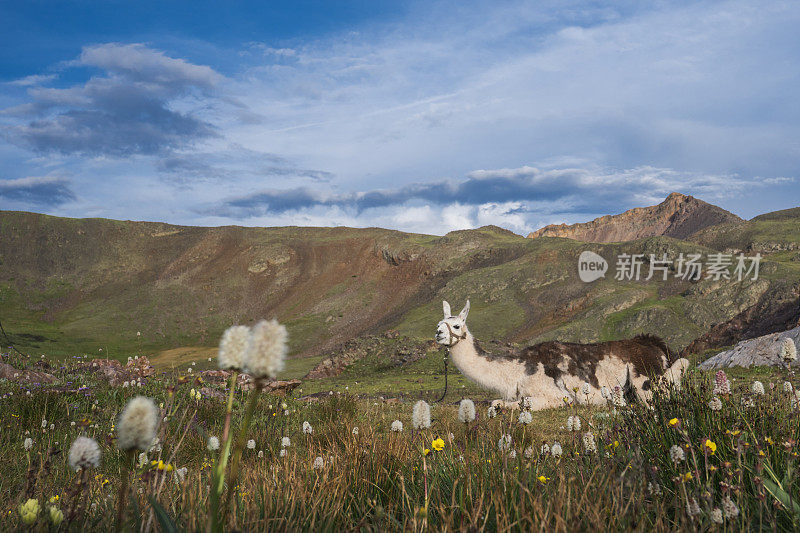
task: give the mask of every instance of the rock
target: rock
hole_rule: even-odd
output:
[[[208,387],[202,387],[198,392],[204,397],[213,398],[217,400],[224,401],[228,398],[225,393],[217,389]]]
[[[75,370],[82,371],[87,371],[95,373],[97,378],[101,379],[107,382],[112,386],[120,386],[125,382],[135,379],[136,375],[126,370],[119,361],[111,359],[94,359],[79,367]]]
[[[126,363],[125,370],[130,373],[134,374],[138,377],[148,377],[155,374],[156,370],[150,363],[149,359],[145,356],[137,356]]]
[[[290,380],[283,380],[273,381],[267,384],[265,391],[275,394],[284,395],[291,393],[294,389],[301,385],[301,381],[298,379],[294,379]]]
[[[53,383],[56,379],[54,375],[48,373],[19,369],[17,369],[8,364],[0,363],[0,378],[14,381],[36,383]]]
[[[547,237],[563,237],[581,241],[602,243],[627,241],[656,236],[667,236],[682,239],[705,228],[729,222],[742,222],[739,217],[725,210],[689,196],[673,192],[660,204],[651,207],[635,208],[618,215],[607,215],[589,222],[570,225],[563,224],[546,226],[529,234],[528,238]]]
[[[227,382],[231,374],[230,372],[222,370],[208,370],[200,372],[201,377],[206,381],[214,383],[223,383]]]
[[[791,330],[770,334],[740,342],[730,350],[722,352],[697,365],[702,369],[707,370],[738,366],[748,368],[752,366],[780,366],[784,364],[779,357],[780,344],[784,338],[791,338],[796,345],[800,345],[800,326]],[[793,366],[797,366],[799,361],[795,361]]]

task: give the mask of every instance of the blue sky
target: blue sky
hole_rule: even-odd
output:
[[[523,234],[548,223],[581,221],[660,201],[672,190],[691,194],[748,218],[761,213],[800,205],[800,45],[800,4],[789,2],[395,2],[32,2],[0,4],[0,209],[28,210],[65,216],[149,220],[194,224],[379,226],[433,234],[494,223]]]

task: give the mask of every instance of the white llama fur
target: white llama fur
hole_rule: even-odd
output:
[[[588,395],[583,394],[582,389],[585,379],[569,372],[569,356],[563,356],[557,367],[561,374],[556,380],[546,374],[544,365],[540,362],[534,373],[530,373],[525,360],[512,356],[494,357],[481,351],[467,326],[466,321],[470,308],[469,300],[457,316],[451,315],[449,303],[443,301],[444,318],[437,325],[436,341],[448,347],[452,361],[464,376],[481,386],[499,393],[503,399],[492,404],[512,408],[519,408],[519,400],[528,396],[527,403],[533,410],[562,406],[565,398],[580,403],[607,404],[600,391],[603,386],[611,388],[618,386],[633,386],[641,398],[648,400],[652,393],[643,386],[649,378],[636,372],[633,364],[626,362],[618,354],[610,353],[597,363],[594,375],[598,386],[590,385]],[[663,373],[661,378],[680,386],[680,380],[689,363],[687,359],[677,359],[669,368],[666,357],[662,357],[661,365]]]

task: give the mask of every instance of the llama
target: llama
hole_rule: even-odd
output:
[[[469,300],[457,316],[451,315],[450,305],[443,301],[444,318],[437,325],[436,341],[448,348],[451,359],[462,374],[482,387],[498,392],[504,400],[511,401],[526,398],[526,403],[533,411],[563,405],[565,397],[586,403],[606,404],[600,389],[620,386],[629,400],[638,397],[649,399],[653,385],[651,379],[659,376],[679,387],[681,376],[690,363],[684,358],[674,360],[664,341],[652,335],[641,335],[631,339],[593,344],[566,343],[551,341],[504,353],[489,353],[482,349],[467,327],[466,321],[470,306]]]

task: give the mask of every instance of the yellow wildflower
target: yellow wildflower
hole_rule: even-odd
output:
[[[693,476],[691,472],[687,472],[683,477],[684,482],[685,481],[689,481],[693,479]]]
[[[437,451],[441,451],[444,447],[445,444],[443,440],[444,439],[438,438],[432,441],[432,448]]]
[[[426,457],[430,452],[430,449],[426,448],[425,448],[423,452],[423,453]]]
[[[537,479],[542,483],[544,484],[551,479],[543,475],[539,475]]]
[[[709,450],[712,455],[714,454],[717,448],[717,447],[716,443],[715,443],[709,439],[705,439],[704,446]]]
[[[673,418],[669,420],[669,425],[672,427],[676,426],[679,422],[679,419],[677,418]]]
[[[60,498],[60,496],[59,495],[55,495],[50,498],[49,501],[50,504],[54,504],[58,502]]]
[[[765,440],[766,443],[772,445],[774,444],[774,442],[772,438],[768,437],[766,437]]]

